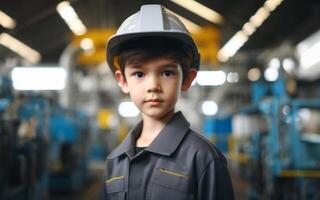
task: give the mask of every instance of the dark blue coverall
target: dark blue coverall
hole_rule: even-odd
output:
[[[178,111],[149,146],[143,150],[136,154],[135,149],[136,140],[141,132],[142,126],[142,121],[134,128],[130,132],[123,142],[107,157],[104,185],[102,194],[102,199],[111,200],[213,200],[234,200],[233,188],[227,166],[227,160],[220,151],[206,139],[199,134],[190,129],[190,125],[184,117],[182,113]]]

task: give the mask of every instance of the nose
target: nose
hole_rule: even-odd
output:
[[[161,88],[159,80],[156,76],[150,76],[147,83],[147,92],[160,92],[161,90]]]

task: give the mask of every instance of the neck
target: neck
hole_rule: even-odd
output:
[[[143,120],[143,126],[142,131],[140,136],[137,140],[137,144],[135,144],[139,147],[142,147],[147,146],[152,143],[152,142],[160,132],[165,126],[168,121],[172,118],[174,114],[174,110],[172,110],[163,117],[159,118],[160,119],[156,118],[149,117],[143,114],[142,116]]]

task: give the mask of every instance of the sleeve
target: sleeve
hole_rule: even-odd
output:
[[[197,195],[199,200],[234,200],[234,194],[231,180],[227,166],[227,163],[219,159],[211,161],[201,175],[199,180],[198,181],[198,188]]]
[[[103,182],[101,186],[100,197],[99,199],[102,200],[107,200],[106,189],[104,181]]]
[[[107,192],[105,184],[107,169],[106,167],[105,170],[103,174],[103,178],[101,186],[101,192],[100,190],[99,200],[108,200],[107,196]],[[107,166],[106,164],[105,166]]]

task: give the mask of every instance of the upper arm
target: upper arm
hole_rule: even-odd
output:
[[[232,184],[231,180],[227,166],[227,163],[222,160],[218,159],[215,159],[209,163],[202,173],[198,181],[198,192],[197,190],[198,199],[207,200],[211,199],[210,200],[214,199],[219,200],[233,200],[234,196]]]

